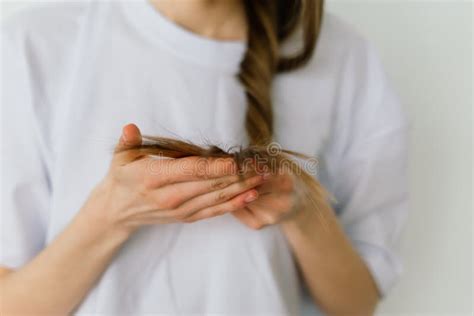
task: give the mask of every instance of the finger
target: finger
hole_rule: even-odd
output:
[[[195,197],[214,191],[223,189],[242,180],[236,175],[232,175],[211,179],[176,183],[162,187],[160,189],[152,191],[151,198],[159,204],[161,209],[175,209],[184,203]]]
[[[138,127],[134,124],[129,124],[123,127],[121,136],[115,148],[115,152],[113,160],[113,164],[123,165],[132,161],[136,159],[136,153],[134,154],[130,152],[125,151],[125,150],[138,146],[142,144],[142,138],[141,133]]]
[[[193,213],[188,216],[178,216],[175,214],[169,215],[174,211],[155,210],[148,212],[144,212],[133,218],[134,221],[141,223],[168,223],[181,221],[188,222],[192,222],[197,220],[220,215],[240,209],[241,209],[258,198],[258,192],[254,189],[250,189],[223,203],[215,205]]]
[[[200,220],[223,215],[227,213],[236,211],[243,208],[250,203],[258,199],[258,192],[253,189],[238,195],[230,200],[226,202],[210,207],[206,208],[195,213],[181,221],[188,223],[191,223]]]
[[[210,179],[237,174],[237,166],[232,158],[219,158],[197,157],[188,157],[176,159],[147,159],[139,163],[146,164],[144,170],[147,170],[145,180],[149,188],[156,188],[175,183]]]
[[[236,217],[239,221],[250,228],[255,229],[260,229],[264,226],[262,222],[247,208],[243,208],[245,209],[240,209],[233,212],[232,211],[232,215]]]
[[[273,184],[269,183],[263,183],[263,184],[257,187],[257,189],[260,195],[265,195],[270,194],[276,191]]]
[[[141,133],[138,127],[134,124],[128,124],[123,127],[121,136],[117,145],[116,148],[117,151],[123,150],[132,147],[139,145],[142,143],[142,138]]]
[[[174,217],[180,219],[180,220],[190,216],[196,212],[203,209],[223,203],[248,190],[252,189],[263,181],[261,176],[257,175],[238,182],[231,185],[226,188],[198,196],[184,203],[177,210],[164,210],[161,212],[167,216]]]
[[[271,193],[286,193],[293,192],[294,188],[294,181],[291,177],[286,175],[280,176],[271,176],[258,188],[259,194],[263,195]]]
[[[247,206],[247,210],[258,220],[258,222],[265,226],[268,225],[273,225],[279,222],[286,214],[288,210],[278,209],[273,209],[270,205],[263,207],[256,204],[252,204]]]
[[[197,197],[185,203],[179,208],[182,216],[189,216],[196,212],[196,211],[223,203],[244,192],[254,188],[258,185],[262,183],[263,180],[261,175],[257,175],[246,179],[237,183],[233,184],[226,188],[205,194]]]
[[[189,200],[177,208],[169,207],[171,208],[165,208],[165,202],[159,202],[155,209],[148,211],[142,212],[139,216],[140,219],[146,218],[148,220],[164,220],[168,218],[182,220],[200,210],[209,207],[224,203],[240,194],[253,189],[261,180],[262,176],[254,176],[243,181],[237,182],[228,186],[227,188],[204,194]],[[255,200],[249,197],[248,197],[247,204]],[[228,199],[222,199],[227,195]]]
[[[255,209],[258,210],[262,209],[266,210],[270,210],[272,213],[276,212],[285,211],[292,208],[295,203],[295,195],[290,193],[281,193],[283,192],[273,193],[274,192],[263,194],[261,193],[258,187],[256,188],[259,193],[260,199],[252,204],[251,212]],[[259,211],[254,213],[260,213]]]

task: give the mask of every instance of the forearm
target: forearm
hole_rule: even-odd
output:
[[[88,292],[105,269],[115,253],[129,236],[124,232],[113,231],[95,222],[97,218],[85,212],[78,214],[62,233],[34,259],[23,267],[4,276],[0,280],[1,301],[0,314],[5,315],[64,315],[69,314]]]
[[[292,248],[297,261],[313,298],[320,307],[329,315],[369,315],[373,313],[379,298],[379,293],[372,277],[366,265],[354,249],[349,240],[345,235],[332,209],[327,205],[317,213],[313,210],[302,212],[293,218],[282,223],[282,227]]]

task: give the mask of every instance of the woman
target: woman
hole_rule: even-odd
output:
[[[325,315],[372,314],[379,299],[385,295],[401,272],[394,246],[406,212],[405,159],[406,122],[373,48],[335,17],[327,14],[321,19],[322,3],[314,0],[269,2],[230,0],[223,1],[197,0],[191,1],[145,0],[136,2],[92,1],[38,6],[22,12],[2,26],[3,76],[3,186],[1,260],[2,315],[70,314],[299,315],[309,298]],[[200,157],[158,160],[148,157],[133,160],[125,151],[142,143],[142,134],[165,136],[202,144],[209,143],[224,146],[255,144],[261,139],[277,141],[282,147],[319,158],[318,180],[338,201],[315,217],[305,203],[294,199],[294,184],[282,175],[236,176],[231,159],[206,159],[205,171]],[[279,58],[296,53],[297,59]],[[118,138],[115,154],[110,150]]]

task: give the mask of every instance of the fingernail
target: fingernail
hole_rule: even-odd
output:
[[[247,204],[248,203],[255,201],[257,199],[258,195],[256,192],[252,192],[248,194],[247,195],[244,200]]]
[[[265,172],[262,177],[263,177],[263,180],[267,180],[271,177],[271,173]]]

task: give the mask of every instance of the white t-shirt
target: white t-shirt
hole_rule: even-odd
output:
[[[247,144],[244,124],[246,101],[242,87],[235,76],[246,48],[244,42],[211,40],[189,32],[161,16],[148,2],[142,1],[91,1],[45,4],[21,11],[2,25],[2,168],[1,249],[0,264],[17,269],[33,258],[71,221],[93,188],[104,176],[122,126],[130,122],[136,123],[144,134],[176,137],[200,143],[210,142],[227,145]],[[385,294],[400,274],[400,264],[395,251],[395,244],[407,211],[406,150],[407,121],[382,69],[379,58],[370,45],[335,17],[326,14],[315,56],[306,67],[276,77],[273,87],[273,103],[275,114],[275,138],[283,147],[318,157],[320,161],[318,179],[339,200],[334,208],[354,245],[368,265],[381,291]],[[304,295],[291,250],[278,226],[253,231],[229,215],[189,224],[156,225],[141,229],[124,246],[77,310],[77,314],[125,315],[154,314],[299,315]],[[286,50],[297,46],[297,40],[286,43]]]

